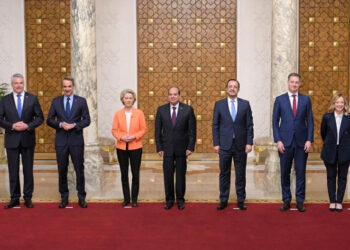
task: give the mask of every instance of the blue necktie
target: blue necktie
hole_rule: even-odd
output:
[[[70,115],[70,99],[71,98],[67,97],[66,108],[66,113],[67,119]]]
[[[17,94],[17,109],[19,117],[21,118],[22,112],[22,107],[21,98],[21,94]]]
[[[231,115],[234,122],[236,117],[236,113],[235,104],[234,106],[235,101],[233,99],[231,102]]]

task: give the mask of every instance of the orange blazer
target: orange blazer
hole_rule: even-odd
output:
[[[128,143],[128,149],[131,150],[142,148],[142,137],[146,132],[146,123],[145,119],[144,114],[140,109],[132,108],[132,113],[130,121],[129,135],[135,135],[136,139]],[[115,113],[113,121],[112,134],[117,140],[116,144],[116,148],[126,150],[126,142],[121,140],[121,136],[127,135],[127,126],[126,119],[125,110],[126,109],[122,108]]]

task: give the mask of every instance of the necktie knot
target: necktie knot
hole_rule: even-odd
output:
[[[173,111],[176,111],[176,107],[172,107]]]
[[[17,94],[17,97],[20,98],[21,96],[21,94]]]
[[[67,101],[71,100],[70,99],[70,97],[67,97]]]

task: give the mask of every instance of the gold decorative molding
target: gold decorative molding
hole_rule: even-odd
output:
[[[155,142],[156,141],[152,138],[153,139],[149,139],[149,144],[152,144],[152,146]]]
[[[311,23],[315,22],[315,18],[313,17],[309,17],[309,23]]]
[[[42,43],[37,43],[36,46],[37,48],[41,49],[42,47]]]
[[[197,72],[201,72],[202,68],[199,66],[197,66],[196,69]]]
[[[153,46],[153,43],[148,43],[148,48],[153,48],[154,44]]]
[[[314,42],[312,41],[311,40],[308,44],[309,47],[314,47]]]
[[[149,67],[148,70],[149,72],[153,72],[154,70],[154,68],[153,67]]]
[[[201,48],[201,43],[199,42],[196,43],[196,48]]]
[[[42,22],[42,20],[40,19],[36,19],[35,22],[37,24],[41,24]]]
[[[333,20],[334,23],[338,23],[339,21],[339,17],[334,17]]]
[[[226,47],[226,43],[222,42],[221,41],[220,46],[221,48],[225,48]]]
[[[202,116],[201,115],[197,115],[196,118],[197,120],[201,120],[202,118]]]
[[[196,91],[196,95],[199,96],[203,95],[202,94],[202,91]]]
[[[61,18],[60,20],[60,24],[65,24],[66,23],[66,19],[65,18]]]
[[[203,143],[201,138],[197,139],[197,144],[201,145]]]
[[[39,144],[44,144],[45,141],[44,138],[39,138]]]
[[[177,21],[179,21],[175,18],[174,18],[171,20],[172,24],[177,24]]]
[[[62,48],[66,48],[66,44],[67,43],[63,42],[61,43],[60,44],[61,49]]]
[[[43,91],[39,90],[41,91],[38,91],[38,96],[43,96]]]
[[[178,70],[179,69],[175,66],[173,67],[172,68],[172,72],[177,72]]]
[[[153,24],[153,19],[148,19],[147,22],[149,24]]]
[[[308,93],[310,96],[314,95],[314,90],[309,90]]]
[[[154,115],[150,115],[148,116],[149,120],[154,120]]]
[[[334,95],[338,93],[338,91],[337,90],[333,90],[332,93]]]
[[[226,67],[222,66],[221,68],[220,66],[220,71],[223,72],[227,71],[226,70]]]
[[[153,95],[154,97],[154,91],[150,91],[149,90],[148,95],[152,97]]]
[[[337,66],[333,66],[333,71],[338,71],[339,67]]]
[[[335,41],[334,40],[333,45],[334,47],[338,47],[339,46],[339,42]]]
[[[201,21],[203,21],[199,18],[196,19],[196,24],[201,24]]]
[[[310,71],[314,71],[314,66],[309,66],[308,69]]]
[[[225,24],[226,23],[226,19],[225,18],[221,18],[220,21],[221,24]]]
[[[61,67],[61,72],[63,73],[67,72],[67,71],[66,67]]]
[[[220,96],[226,96],[226,91],[222,90],[221,92],[220,90]]]
[[[37,70],[38,73],[42,73],[43,69],[42,67],[38,67]]]
[[[175,42],[173,43],[172,44],[172,48],[177,48],[177,43]]]

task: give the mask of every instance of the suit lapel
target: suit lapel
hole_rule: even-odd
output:
[[[29,100],[29,96],[25,91],[23,100],[22,115],[23,118],[23,114],[25,113],[25,109],[27,108]]]
[[[337,138],[337,130],[335,117],[333,113],[331,113],[330,122],[330,126],[335,138]],[[343,121],[342,122],[343,124]]]
[[[9,99],[10,99],[9,102],[9,108],[11,108],[14,113],[16,113],[18,118],[20,119],[19,115],[18,117],[18,112],[16,106],[13,95],[13,93],[12,93]]]
[[[342,136],[344,131],[346,119],[345,120],[345,115],[343,115],[340,127],[339,134],[339,141]]]
[[[62,110],[62,112],[61,112],[64,116],[64,117],[69,118],[67,117],[66,116],[66,114],[64,106],[64,94],[59,100],[60,104],[59,102],[59,105]]]
[[[232,124],[233,122],[234,124],[233,118],[232,120],[232,116],[230,112],[229,108],[228,104],[229,106],[228,100],[226,97],[223,101],[224,107],[224,112],[227,114],[225,115],[231,117]],[[237,102],[237,109],[239,105],[238,104]],[[239,113],[236,113],[236,117],[237,119],[237,114]]]
[[[300,94],[298,94],[298,101],[297,106],[296,117],[300,112],[297,111],[301,110],[301,107],[303,103],[303,96]]]
[[[179,103],[179,108],[176,118],[175,128],[176,126],[181,119],[182,119],[183,113],[183,108],[184,108],[182,103]]]
[[[78,103],[78,99],[76,95],[74,95],[73,101],[71,105],[70,117],[74,117],[73,116],[77,109]]]
[[[292,106],[289,96],[288,91],[285,95],[286,102],[285,100],[285,102],[288,107],[287,109],[288,109],[292,117],[294,117],[293,112]],[[299,97],[298,103],[298,107],[299,107],[300,99]]]

